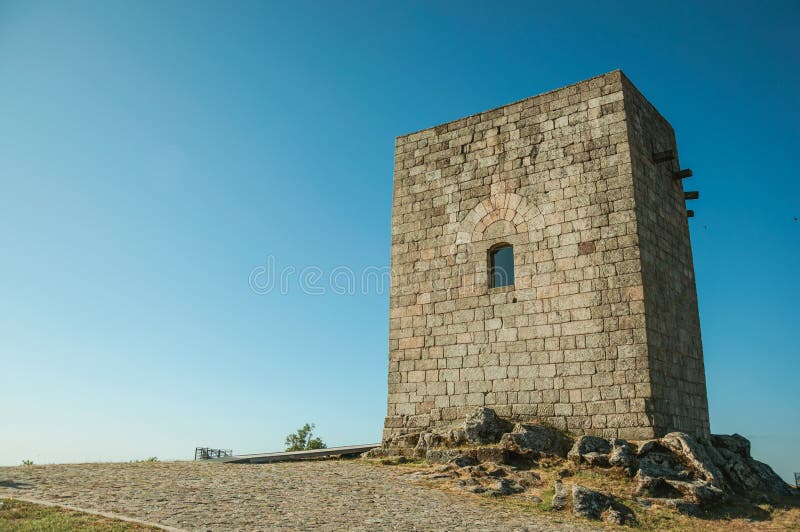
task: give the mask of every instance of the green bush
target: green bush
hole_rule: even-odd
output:
[[[286,451],[295,451],[319,449],[324,449],[328,446],[318,437],[313,437],[313,430],[316,425],[306,423],[305,425],[296,431],[296,433],[288,435],[285,440]]]

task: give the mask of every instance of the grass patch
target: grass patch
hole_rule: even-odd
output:
[[[12,499],[0,499],[0,530],[7,532],[32,532],[36,531],[59,532],[64,532],[77,530],[95,532],[126,532],[134,530],[141,531],[151,531],[160,529],[127,522],[55,507],[39,505]]]
[[[359,458],[358,460],[366,464],[382,466],[400,466],[414,469],[427,468],[432,465],[423,458],[390,457],[384,458]]]
[[[551,510],[552,499],[553,499],[555,492],[554,488],[549,488],[541,491],[540,495],[541,501],[538,506],[541,511],[547,511]]]

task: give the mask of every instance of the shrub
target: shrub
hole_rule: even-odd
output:
[[[296,431],[296,433],[288,435],[285,440],[286,451],[295,451],[319,449],[327,448],[327,445],[318,437],[312,437],[315,425],[306,423],[305,425]]]

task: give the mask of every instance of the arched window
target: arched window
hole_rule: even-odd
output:
[[[514,261],[513,246],[506,243],[494,245],[489,251],[489,274],[490,288],[514,285]]]

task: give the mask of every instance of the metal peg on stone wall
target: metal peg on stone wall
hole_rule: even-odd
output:
[[[675,154],[673,150],[670,149],[660,152],[653,153],[652,158],[654,163],[658,164],[659,163],[666,162],[675,159]]]

